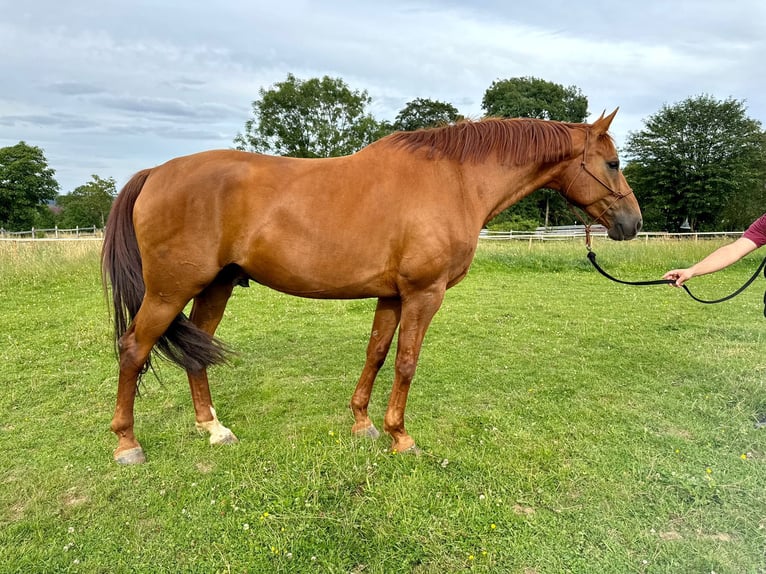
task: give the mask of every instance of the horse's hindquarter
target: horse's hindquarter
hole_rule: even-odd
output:
[[[404,283],[416,286],[439,280],[454,283],[464,274],[472,256],[478,232],[467,224],[456,183],[429,161],[426,169],[399,161],[390,153],[363,153],[341,158],[311,160],[273,157],[233,152],[214,152],[177,159],[157,170],[173,169],[173,173],[152,174],[152,200],[136,206],[143,213],[153,209],[154,226],[166,231],[155,235],[152,249],[162,251],[164,243],[182,247],[205,268],[236,263],[258,282],[278,290],[307,297],[330,298],[382,297],[399,295]],[[171,212],[181,216],[169,222]]]

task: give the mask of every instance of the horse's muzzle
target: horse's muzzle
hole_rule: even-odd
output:
[[[633,220],[618,220],[608,229],[607,234],[609,238],[618,241],[629,240],[635,238],[642,227],[642,220],[641,218]]]

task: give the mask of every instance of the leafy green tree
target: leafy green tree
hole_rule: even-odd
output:
[[[588,100],[576,86],[565,87],[559,84],[532,77],[517,77],[493,82],[483,95],[482,106],[488,116],[499,117],[525,117],[579,123],[584,122],[587,117]],[[523,199],[500,214],[489,225],[496,226],[504,222],[527,221],[537,221],[541,226],[573,224],[573,217],[560,193],[546,189]]]
[[[244,133],[239,133],[234,140],[236,149],[294,157],[328,157],[346,155],[356,151],[390,131],[390,127],[378,123],[366,110],[371,101],[366,91],[351,90],[342,79],[327,77],[302,80],[289,73],[285,81],[276,83],[271,89],[259,89],[260,98],[252,102],[253,117],[246,121]]]
[[[394,130],[406,131],[410,131],[422,128],[434,127],[457,122],[462,118],[458,110],[452,104],[435,100],[421,98],[417,98],[406,104],[404,108],[398,113],[394,121],[393,126]]]
[[[756,218],[766,210],[766,130],[761,135],[761,159],[755,165],[756,172],[762,174],[759,178],[761,183],[756,183],[752,188],[737,194],[728,201],[721,213],[719,228],[727,230],[734,230],[745,229]]]
[[[115,181],[112,177],[104,179],[96,175],[92,175],[92,180],[78,187],[69,194],[59,196],[58,203],[61,208],[60,226],[64,228],[87,227],[94,225],[100,227],[104,226],[113,201],[117,194]]]
[[[55,171],[49,167],[42,148],[31,146],[22,141],[18,144],[0,149],[0,227],[10,230],[26,230],[33,227],[47,209],[46,202],[56,197],[59,185],[54,176]]]
[[[692,229],[699,231],[742,228],[764,212],[764,187],[766,183],[766,162],[764,158],[764,139],[760,122],[747,117],[744,102],[730,98],[721,102],[708,95],[700,95],[670,106],[666,105],[644,122],[645,129],[628,134],[625,149],[629,162],[624,173],[641,200],[646,228],[676,231],[687,218]]]
[[[49,203],[45,206],[41,206],[35,213],[33,225],[34,228],[39,230],[44,229],[53,229],[58,223],[58,211],[56,203]]]
[[[486,91],[482,100],[482,107],[488,116],[501,117],[524,117],[580,123],[586,121],[587,113],[588,100],[576,86],[565,87],[559,84],[532,77],[516,77],[503,80],[496,80]]]

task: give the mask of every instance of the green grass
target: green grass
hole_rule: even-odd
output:
[[[148,455],[147,465],[119,468],[110,457],[116,441],[108,429],[114,405],[117,372],[98,268],[98,243],[0,244],[0,572],[504,572],[524,574],[563,573],[765,573],[766,567],[766,431],[753,424],[766,410],[762,279],[732,302],[709,307],[692,302],[682,291],[664,287],[626,287],[609,282],[590,269],[581,243],[483,243],[467,280],[450,291],[427,336],[407,410],[408,429],[426,453],[419,457],[390,454],[388,437],[372,442],[351,438],[348,402],[362,365],[374,301],[314,301],[288,297],[258,286],[235,293],[218,334],[238,351],[232,365],[211,370],[212,390],[220,418],[241,438],[238,446],[213,448],[194,430],[193,411],[183,372],[160,363],[160,380],[148,376],[136,406],[137,434]],[[596,240],[600,264],[622,279],[655,279],[671,267],[691,264],[721,243],[635,242],[619,244]],[[691,281],[696,294],[707,298],[727,294],[742,283],[759,262],[755,255],[725,271]],[[371,416],[381,426],[392,375],[391,360],[382,371],[372,399]]]

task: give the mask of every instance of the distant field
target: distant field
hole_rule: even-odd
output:
[[[220,418],[241,438],[237,446],[213,448],[196,431],[185,374],[168,364],[160,364],[159,379],[148,376],[136,406],[137,432],[149,459],[144,466],[121,468],[111,461],[116,441],[108,429],[114,405],[117,373],[108,314],[100,283],[97,243],[0,243],[0,572],[305,572],[384,573],[505,572],[522,574],[599,573],[766,573],[766,428],[756,429],[756,419],[766,413],[764,279],[729,304],[702,306],[670,287],[625,287],[608,282],[589,267],[582,242],[483,242],[469,276],[450,292],[427,337],[408,405],[407,428],[426,453],[419,457],[390,454],[388,436],[371,443],[350,437],[351,416],[347,406],[363,361],[375,301],[312,301],[285,296],[258,286],[236,291],[218,334],[238,352],[231,366],[213,368],[210,380]],[[599,239],[594,248],[608,271],[627,279],[659,278],[669,268],[693,263],[721,242],[612,242]],[[718,297],[738,287],[759,263],[758,253],[728,270],[690,282],[700,297]],[[380,428],[393,372],[388,362],[373,393],[371,415]]]

